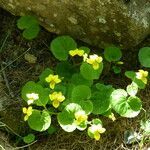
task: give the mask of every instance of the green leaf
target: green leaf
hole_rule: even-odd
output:
[[[28,144],[33,142],[35,139],[35,135],[33,134],[28,134],[27,136],[23,137],[23,141]]]
[[[108,95],[105,94],[107,93],[95,92],[92,97],[91,99],[93,103],[93,112],[91,113],[96,114],[101,114],[105,112],[109,109],[110,103],[110,99]]]
[[[144,89],[145,87],[144,81],[143,83],[142,80],[136,78],[136,73],[133,71],[126,71],[125,73],[125,77],[126,76],[129,78],[138,85],[139,89]]]
[[[89,115],[93,110],[93,105],[92,101],[88,100],[84,101],[79,101],[78,104],[80,105],[87,115]]]
[[[141,48],[138,55],[139,59],[140,62],[142,66],[150,68],[150,47],[145,47]]]
[[[115,89],[111,86],[113,85],[106,85],[99,83],[98,84],[97,82],[96,87],[100,92],[104,92],[104,90],[108,92],[109,93],[110,93]]]
[[[74,86],[72,93],[72,97],[71,95],[73,102],[80,102],[78,101],[89,99],[91,96],[91,91],[89,87],[84,85],[79,85],[75,87]]]
[[[111,47],[106,47],[104,50],[104,56],[106,60],[110,62],[115,61],[119,61],[122,56],[122,52],[121,52],[120,48],[113,46],[109,46]]]
[[[63,95],[66,95],[67,89],[65,88],[67,87],[61,84],[59,84],[55,86],[55,91],[60,92],[62,92]]]
[[[112,68],[115,74],[117,74],[121,73],[121,68],[117,66],[113,66]]]
[[[87,47],[83,46],[78,49],[80,50],[84,50],[85,53],[89,54],[90,53],[90,49]]]
[[[63,77],[67,79],[71,78],[71,77],[74,72],[74,71],[71,64],[70,63],[65,61],[66,62],[61,62],[57,64],[56,69],[57,74],[58,74]]]
[[[145,134],[148,135],[150,134],[150,119],[148,120],[142,120],[140,124],[141,125],[141,129],[144,130]]]
[[[74,113],[80,110],[82,110],[81,106],[77,104],[73,103],[71,103],[67,105],[63,111],[58,114],[57,118],[59,123],[63,125],[65,125],[72,124],[74,120]]]
[[[47,102],[48,104],[49,99],[50,89],[48,88],[43,88],[43,90],[42,88],[40,92],[39,90],[40,95],[38,96],[40,96],[39,100],[36,101],[36,105],[39,106],[46,106]]]
[[[84,78],[83,77],[81,74],[75,73],[77,74],[73,74],[71,80],[71,82],[75,85],[85,85],[90,87],[93,83],[93,80],[88,80]]]
[[[53,74],[53,70],[49,69],[51,68],[46,68],[40,75],[39,77],[40,81],[41,84],[44,85],[48,85],[50,84],[46,82],[45,79],[47,77],[51,74]]]
[[[134,71],[126,71],[125,74],[125,76],[133,80],[134,80],[134,79],[136,75]]]
[[[29,123],[30,128],[36,131],[40,131],[41,132],[47,130],[50,126],[51,122],[51,118],[48,112],[44,110],[45,111],[41,112],[37,110],[33,110],[32,114],[29,118],[28,121],[28,125]]]
[[[70,50],[73,50],[77,48],[77,45],[75,41],[69,36],[60,36],[56,38],[51,42],[50,49],[55,57],[59,60],[63,60],[63,61],[68,59],[68,55]]]
[[[83,77],[88,80],[99,79],[101,72],[102,74],[103,67],[103,63],[100,63],[100,66],[98,70],[94,70],[92,66],[93,65],[91,65],[87,63],[82,63],[82,65],[80,67],[80,72]]]
[[[67,132],[71,132],[75,130],[76,128],[76,124],[75,126],[74,121],[75,117],[74,114],[79,111],[82,110],[81,106],[77,104],[73,103],[71,103],[67,105],[63,111],[58,114],[57,119],[59,123],[63,130],[65,130]]]
[[[127,93],[131,96],[135,96],[137,94],[138,90],[138,85],[134,82],[131,83],[131,84],[127,86]]]
[[[40,28],[38,24],[37,25],[33,25],[23,31],[23,37],[26,39],[31,40],[37,37],[38,34],[40,30]]]
[[[110,106],[110,100],[111,94],[113,91],[114,90],[111,85],[107,85],[107,86],[103,84],[98,83],[97,82],[96,87],[99,91],[97,91],[92,94],[92,98],[91,99],[93,103],[93,114],[102,114],[108,110]]]
[[[131,96],[127,99],[127,101],[133,111],[139,111],[142,107],[142,103],[140,99],[138,97],[134,96],[135,97]]]
[[[48,129],[48,131],[47,129],[48,134],[52,135],[53,134],[57,131],[57,128],[55,126],[51,125]]]
[[[92,120],[92,124],[96,125],[101,124],[102,126],[102,121],[99,119],[97,118]]]
[[[17,27],[22,30],[25,29],[26,29],[34,25],[39,24],[39,23],[36,17],[27,15],[28,16],[23,16],[18,19],[17,23]]]
[[[47,89],[45,89],[40,85],[34,82],[30,81],[26,83],[22,89],[21,94],[22,98],[27,102],[29,99],[27,96],[27,94],[33,94],[31,93],[38,94],[39,99],[35,100],[34,103],[35,105],[35,103],[40,106],[45,106],[47,103],[49,99],[49,90]]]
[[[81,131],[85,130],[87,128],[87,124],[88,123],[85,122],[81,123],[81,124],[77,126],[77,129]]]
[[[140,113],[140,110],[137,110],[137,109],[139,105],[139,101],[138,99],[136,104],[135,101],[135,99],[127,99],[127,95],[128,96],[126,91],[122,89],[118,89],[114,91],[113,91],[111,95],[111,100],[112,108],[119,114],[123,117],[132,118],[136,116]],[[135,108],[134,107],[133,105],[135,104]],[[135,109],[136,108],[136,111]]]

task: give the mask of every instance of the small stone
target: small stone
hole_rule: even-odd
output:
[[[34,55],[27,53],[26,53],[24,57],[26,61],[27,61],[31,64],[35,64],[37,60],[37,56],[36,58]]]

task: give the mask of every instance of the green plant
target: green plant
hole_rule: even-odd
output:
[[[150,47],[144,47],[140,49],[138,56],[140,62],[142,66],[150,68]]]
[[[37,82],[30,81],[26,83],[22,89],[22,97],[26,102],[28,106],[23,108],[23,113],[25,114],[24,121],[27,121],[31,129],[41,132],[47,130],[53,131],[51,123],[51,118],[56,116],[58,123],[61,127],[61,128],[67,132],[72,132],[77,129],[81,131],[87,129],[88,135],[96,140],[100,140],[100,134],[104,133],[106,129],[103,126],[103,124],[99,117],[103,116],[108,117],[114,121],[115,119],[114,112],[118,113],[120,116],[125,117],[132,118],[137,116],[142,108],[142,103],[140,98],[136,95],[140,87],[144,88],[147,83],[147,78],[148,72],[141,70],[138,72],[126,72],[126,76],[132,80],[132,84],[128,85],[126,90],[122,89],[116,89],[111,85],[107,85],[103,84],[99,79],[101,74],[103,70],[103,57],[95,54],[90,54],[89,48],[83,47],[78,48],[76,43],[71,37],[67,36],[60,36],[53,40],[50,46],[50,49],[53,54],[60,62],[56,66],[54,70],[51,68],[47,68],[43,71],[39,77],[39,81]],[[119,49],[113,47],[113,54],[107,50],[112,50],[112,48],[106,49],[105,54],[105,58],[109,61],[119,61],[122,55]],[[90,114],[93,118],[95,114],[97,118],[91,119]]]
[[[32,40],[32,39],[36,38],[40,30],[39,22],[38,21],[36,17],[27,15],[28,16],[23,16],[18,19],[17,23],[17,27],[21,30],[23,30],[23,37],[28,40]]]
[[[28,134],[27,136],[23,137],[23,141],[28,144],[33,142],[35,139],[35,135],[33,134]]]
[[[120,61],[121,57],[122,57],[122,53],[120,48],[115,46],[107,46],[104,50],[104,56],[106,60],[111,64],[109,64],[110,66],[109,67],[110,69],[112,64],[112,69],[115,74],[117,74],[121,73],[121,69],[120,65],[124,64],[122,63],[124,62]]]

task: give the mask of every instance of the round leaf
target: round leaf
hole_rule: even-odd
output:
[[[108,110],[110,106],[110,102],[111,94],[113,91],[114,90],[111,85],[106,85],[98,83],[97,82],[96,87],[99,91],[94,93],[92,96],[91,101],[92,99],[93,105],[93,113],[96,114],[102,114]]]
[[[51,74],[53,74],[53,70],[49,69],[51,68],[46,68],[40,75],[39,77],[41,85],[42,84],[47,84],[45,83],[49,84],[45,81],[45,78],[49,76]]]
[[[47,129],[48,134],[52,135],[53,134],[57,131],[57,128],[55,126],[51,125],[48,129],[48,131]]]
[[[28,144],[33,142],[35,139],[35,135],[33,134],[28,134],[27,136],[23,137],[23,141]]]
[[[136,78],[136,73],[133,71],[126,71],[125,73],[125,77],[126,76],[131,79],[131,80],[137,84],[139,89],[144,89],[145,87],[144,81],[143,83],[142,80]]]
[[[89,87],[84,85],[79,85],[75,87],[74,86],[72,93],[72,97],[71,95],[73,102],[80,102],[78,101],[89,99],[91,96],[91,91]]]
[[[112,108],[119,114],[123,117],[132,118],[138,115],[140,111],[141,110],[136,111],[133,107],[132,102],[131,103],[127,100],[127,96],[128,96],[126,91],[122,89],[118,89],[114,91],[113,91],[111,95],[111,100]]]
[[[51,122],[51,118],[48,112],[47,111],[43,111],[41,114],[41,112],[37,110],[33,110],[32,114],[29,118],[28,121],[28,125],[29,123],[30,128],[36,131],[40,131],[41,132],[47,130],[50,126]]]
[[[84,78],[83,77],[81,74],[75,73],[77,74],[73,74],[71,80],[71,82],[75,85],[85,85],[90,87],[93,83],[93,80],[87,80]]]
[[[101,120],[96,118],[97,119],[93,119],[92,122],[92,124],[96,125],[101,124],[102,126],[102,121]]]
[[[110,62],[115,61],[119,61],[122,56],[122,52],[121,52],[120,48],[113,46],[109,46],[111,47],[106,47],[104,50],[104,56],[106,60]]]
[[[94,70],[92,66],[93,65],[91,65],[87,63],[82,63],[82,65],[80,67],[80,72],[83,77],[88,80],[99,79],[101,72],[102,74],[103,67],[103,63],[100,63],[100,66],[98,70]]]
[[[82,123],[76,127],[78,130],[82,131],[86,129],[87,128],[87,124],[88,123],[84,122]]]
[[[23,37],[26,39],[31,40],[37,37],[38,34],[40,30],[40,28],[38,24],[37,25],[33,25],[23,31]]]
[[[22,89],[21,94],[23,99],[27,102],[29,99],[28,100],[27,94],[29,94],[33,93],[38,94],[39,99],[35,100],[34,104],[35,103],[40,106],[46,105],[49,99],[49,90],[47,89],[45,89],[40,85],[34,82],[30,81],[29,82],[28,81]]]
[[[33,25],[39,24],[37,18],[36,17],[27,15],[28,16],[23,16],[19,18],[21,19],[18,19],[17,23],[17,27],[22,30],[25,29],[26,29]]]
[[[74,71],[70,63],[68,62],[61,62],[57,64],[56,69],[57,74],[58,74],[63,77],[67,79],[71,78],[72,75]]]
[[[92,101],[88,100],[86,101],[81,101],[77,103],[80,105],[87,115],[89,115],[93,110],[93,105]]]
[[[117,66],[113,66],[112,68],[115,74],[117,74],[121,73],[121,68]]]
[[[136,83],[132,82],[131,84],[127,86],[127,91],[130,96],[135,96],[137,94],[138,90],[138,85]]]
[[[102,114],[108,110],[110,105],[110,95],[107,95],[106,91],[102,92],[95,92],[92,97],[91,100],[93,103],[93,114]]]
[[[140,62],[142,66],[150,68],[150,47],[145,47],[141,48],[138,55],[139,59]]]
[[[129,106],[130,104],[131,109],[135,111],[139,111],[142,107],[142,105],[141,101],[138,97],[134,96],[135,97],[131,96],[127,99]]]
[[[125,76],[133,80],[134,80],[134,79],[136,75],[134,71],[126,71],[125,74]]]
[[[56,38],[51,42],[50,49],[55,57],[59,60],[66,60],[68,59],[68,55],[70,50],[73,50],[77,48],[77,45],[75,41],[69,36],[60,36]]]
[[[74,113],[80,110],[82,110],[81,106],[77,104],[73,103],[71,103],[67,105],[63,111],[59,113],[57,117],[59,124],[65,125],[72,124],[74,121]]]
[[[74,131],[77,127],[75,123],[74,122],[75,117],[74,114],[78,111],[82,110],[81,106],[77,104],[73,103],[71,103],[67,105],[63,111],[58,114],[57,118],[59,123],[63,130],[67,131],[65,132],[70,132]]]
[[[90,53],[90,49],[87,47],[83,46],[78,49],[83,50],[84,50],[85,53],[89,54]]]

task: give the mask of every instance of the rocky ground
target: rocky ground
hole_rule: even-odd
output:
[[[105,150],[139,150],[139,142],[129,145],[124,144],[124,132],[127,130],[133,130],[139,132],[139,126],[140,120],[144,117],[145,113],[143,112],[137,117],[133,119],[127,119],[119,117],[117,119],[115,122],[106,119],[104,125],[108,130],[102,137],[101,141],[96,142],[87,137],[84,132],[64,133],[60,128],[57,133],[53,135],[49,135],[46,133],[41,133],[39,134],[35,133],[38,137],[36,142],[30,146],[26,146],[21,140],[20,136],[24,136],[29,129],[23,121],[22,110],[23,103],[20,97],[20,92],[21,88],[27,81],[32,80],[37,80],[39,75],[44,69],[44,68],[49,66],[54,67],[56,63],[56,61],[53,57],[48,48],[51,41],[56,35],[49,33],[42,28],[39,37],[33,41],[27,41],[21,37],[21,33],[16,26],[16,22],[17,18],[4,11],[0,9],[0,20],[1,24],[0,33],[0,74],[0,150],[4,148],[4,149],[9,150],[17,149],[42,150]],[[150,46],[150,36],[146,40],[136,47],[123,51],[124,55],[123,60],[124,61],[123,72],[126,70],[137,70],[140,66],[137,59],[137,53],[140,47],[146,46]],[[105,82],[113,84],[116,87],[125,87],[129,82],[129,80],[125,78],[123,73],[120,75],[116,75],[111,72],[104,77]],[[150,85],[145,90],[140,92],[139,96],[143,99],[143,106],[147,113],[147,117],[150,117],[150,98]],[[37,59],[36,63],[32,64],[25,58],[25,54],[30,54],[34,55]],[[146,141],[141,149],[148,150],[149,145]],[[98,48],[92,47],[93,51]]]

